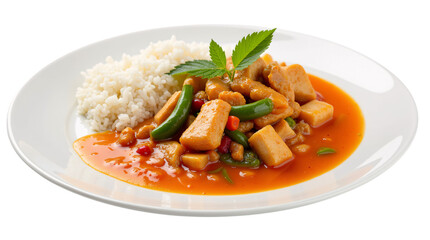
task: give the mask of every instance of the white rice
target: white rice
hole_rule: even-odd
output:
[[[132,56],[124,54],[120,61],[116,61],[111,57],[107,57],[105,63],[100,63],[82,73],[85,79],[82,87],[78,88],[76,95],[78,102],[78,112],[87,118],[90,126],[94,131],[115,130],[121,130],[127,127],[133,127],[144,120],[153,116],[164,104],[168,100],[172,93],[180,88],[179,83],[170,76],[165,74],[177,65],[189,60],[200,59],[210,59],[208,44],[202,43],[187,43],[177,40],[173,35],[170,40],[162,41],[155,43],[151,43],[147,48],[140,51],[140,54]]]

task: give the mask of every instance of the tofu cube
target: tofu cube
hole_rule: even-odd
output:
[[[263,71],[266,66],[266,65],[265,61],[261,58],[258,58],[257,60],[246,68],[242,70],[239,70],[237,74],[239,78],[240,77],[243,77],[248,78],[255,81],[262,81],[262,75]]]
[[[325,102],[320,101],[316,100],[313,100],[301,106],[301,110],[300,117],[302,119],[313,127],[319,127],[333,118],[333,115],[334,109],[332,105]]]
[[[252,135],[249,139],[249,143],[252,149],[256,152],[259,157],[267,166],[271,167],[275,167],[293,160],[293,155],[290,149],[282,139],[276,132],[271,125],[267,125]]]
[[[180,138],[180,141],[183,146],[190,149],[198,151],[203,151],[214,150],[220,145],[222,136],[226,125],[231,107],[227,102],[217,99],[205,103],[202,107],[200,112],[197,117],[187,129],[185,130]]]
[[[173,111],[179,99],[181,92],[182,91],[178,91],[174,93],[164,105],[160,111],[154,116],[154,122],[159,125],[167,119]]]
[[[300,103],[305,103],[310,101],[316,99],[316,93],[309,79],[309,77],[302,66],[298,64],[294,64],[283,68],[285,69],[284,74],[288,81],[292,83],[293,85],[294,90],[295,100],[296,101]]]
[[[157,148],[159,151],[159,153],[155,153],[155,155],[159,155],[165,160],[172,166],[174,167],[178,167],[180,162],[180,156],[184,153],[185,149],[183,148],[181,144],[176,141],[166,141],[157,144]]]
[[[191,169],[196,170],[202,170],[205,168],[209,161],[209,154],[186,154],[182,155],[182,162],[183,164]]]
[[[278,135],[279,135],[284,142],[288,139],[293,138],[296,134],[294,131],[285,120],[281,120],[273,126]]]

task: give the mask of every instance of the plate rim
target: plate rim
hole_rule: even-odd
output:
[[[71,54],[105,41],[129,35],[157,30],[163,30],[183,28],[210,27],[224,28],[222,27],[248,29],[252,30],[259,29],[267,29],[267,27],[252,25],[202,24],[194,24],[192,25],[180,25],[146,29],[123,34],[100,40],[86,45],[67,53],[51,62],[37,72],[28,80],[25,83],[14,96],[8,110],[7,117],[7,134],[13,148],[19,157],[32,169],[44,178],[53,183],[72,192],[88,198],[116,206],[130,209],[162,214],[186,216],[234,216],[264,213],[290,209],[319,202],[352,190],[372,180],[393,166],[404,154],[412,143],[415,138],[418,126],[418,114],[416,102],[408,88],[399,78],[386,68],[374,60],[361,53],[337,43],[321,38],[306,34],[277,28],[277,30],[287,34],[294,34],[303,36],[330,43],[344,48],[366,58],[390,74],[396,82],[400,84],[406,91],[414,106],[413,112],[412,133],[409,138],[405,138],[403,142],[392,156],[385,162],[365,177],[357,180],[345,186],[299,201],[268,206],[257,207],[238,209],[208,210],[182,209],[143,205],[122,201],[98,195],[73,186],[50,175],[31,161],[20,149],[14,137],[11,123],[12,113],[16,100],[25,87],[34,80],[37,75],[64,58]]]

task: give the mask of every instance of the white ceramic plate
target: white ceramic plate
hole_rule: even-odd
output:
[[[99,42],[82,48],[59,59],[40,71],[22,88],[11,106],[8,117],[8,133],[13,146],[21,158],[33,169],[47,179],[67,189],[85,196],[108,203],[138,210],[169,214],[210,216],[251,214],[292,208],[320,201],[347,191],[367,182],[382,173],[396,162],[405,151],[414,137],[417,126],[417,112],[414,100],[404,85],[391,73],[383,67],[370,59],[356,52],[334,43],[309,36],[277,29],[269,51],[275,59],[284,60],[288,63],[300,63],[309,72],[332,82],[348,92],[358,103],[363,111],[366,127],[363,141],[358,148],[346,161],[336,168],[314,179],[292,186],[276,190],[252,194],[225,196],[206,196],[178,194],[145,189],[120,181],[96,171],[85,164],[73,150],[72,144],[75,139],[90,132],[76,112],[75,90],[83,81],[80,72],[102,61],[109,55],[117,59],[124,53],[136,54],[151,42],[168,39],[174,34],[179,40],[209,42],[212,37],[222,44],[234,44],[245,35],[262,29],[258,27],[230,26],[188,26],[157,29],[128,34]]]

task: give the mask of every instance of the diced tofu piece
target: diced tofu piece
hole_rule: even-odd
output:
[[[302,112],[301,110],[300,118],[302,119],[313,127],[319,127],[333,118],[333,115],[334,109],[332,105],[325,102],[320,101],[316,100],[313,100],[301,106]]]
[[[263,70],[266,66],[266,65],[265,61],[261,58],[258,58],[257,60],[246,68],[242,70],[237,71],[236,76],[239,77],[243,77],[248,78],[254,81],[262,81],[262,74]]]
[[[191,154],[190,153],[182,155],[182,161],[184,165],[194,170],[202,170],[205,168],[209,161],[209,154]]]
[[[179,99],[181,92],[182,91],[178,91],[174,93],[164,105],[160,111],[154,116],[154,122],[158,125],[159,125],[167,119],[173,111]]]
[[[228,103],[232,106],[246,105],[246,101],[244,97],[241,93],[237,92],[229,91],[224,91],[219,94],[218,98]]]
[[[288,139],[293,138],[296,134],[294,131],[285,120],[281,120],[273,126],[275,130],[284,142]]]
[[[183,84],[184,85],[191,85],[193,88],[193,93],[196,94],[197,92],[205,90],[205,86],[207,81],[207,79],[200,78],[200,77],[193,76],[186,79],[185,80]]]
[[[245,96],[249,96],[252,89],[257,82],[247,78],[240,78],[236,77],[231,84],[231,87],[233,91],[238,92]]]
[[[226,125],[231,107],[227,102],[217,99],[205,103],[202,107],[200,112],[197,117],[189,127],[185,130],[180,138],[181,144],[187,148],[200,151],[214,150],[220,145],[222,136]]]
[[[307,74],[302,66],[298,64],[294,64],[286,67],[282,67],[284,71],[283,71],[288,81],[292,83],[293,85],[295,97],[295,101],[299,102],[300,103],[305,103],[312,100],[316,99],[316,93],[312,86],[312,85]]]
[[[157,149],[161,152],[159,153],[155,153],[154,151],[153,155],[156,156],[160,155],[160,157],[167,161],[170,165],[174,167],[178,167],[180,162],[180,156],[184,153],[185,149],[183,148],[181,144],[176,141],[166,141],[157,144]]]
[[[207,93],[209,101],[210,100],[218,99],[219,94],[223,91],[229,91],[230,89],[229,85],[223,81],[222,80],[220,77],[214,77],[216,78],[209,79],[206,83],[205,92]]]
[[[271,125],[267,125],[267,126],[261,129],[252,135],[249,139],[249,143],[252,149],[256,152],[259,157],[266,165],[271,167],[275,167],[293,160],[293,155],[291,151],[285,143],[277,133]]]
[[[294,92],[293,83],[287,79],[285,73],[283,73],[284,69],[279,66],[274,65],[270,65],[272,66],[267,66],[271,68],[270,74],[267,77],[268,82],[270,87],[285,96],[288,100],[293,102],[295,100],[295,96]]]

